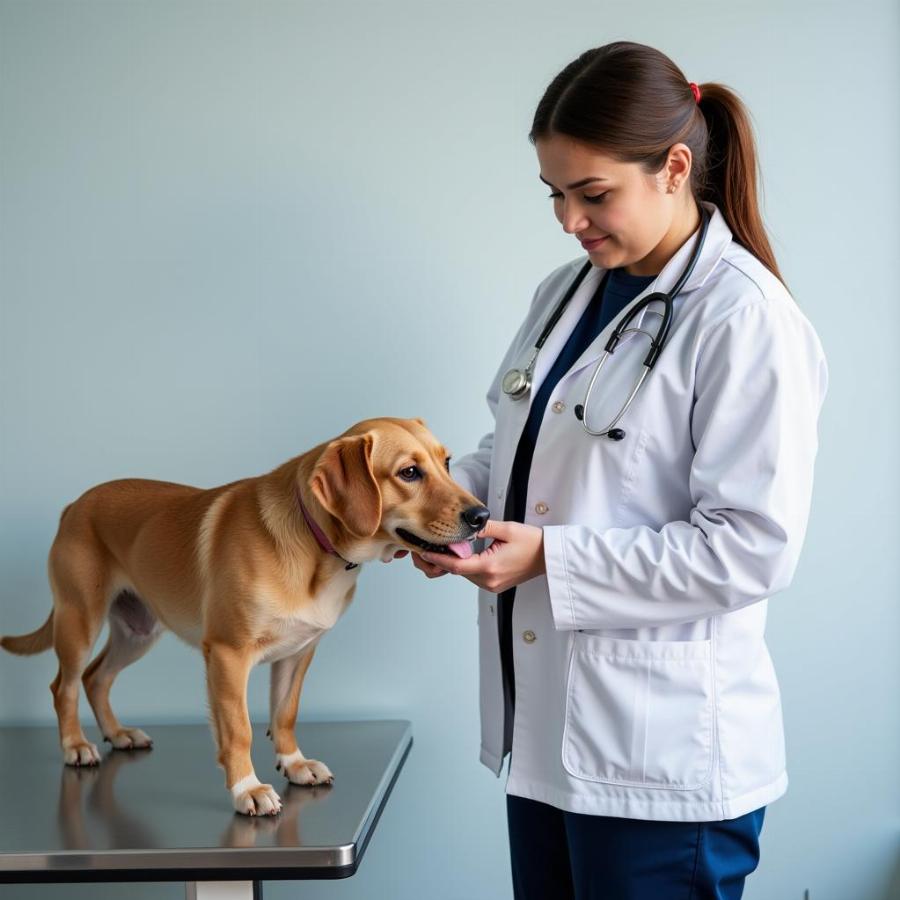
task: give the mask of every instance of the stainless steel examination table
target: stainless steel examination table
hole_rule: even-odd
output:
[[[354,875],[412,744],[411,724],[407,720],[298,723],[297,732],[303,755],[324,761],[336,776],[333,786],[291,786],[274,767],[274,752],[263,725],[253,725],[253,758],[259,780],[272,784],[283,799],[283,810],[275,817],[247,817],[234,812],[221,769],[216,765],[213,739],[208,725],[146,726],[155,744],[148,750],[116,751],[101,743],[101,765],[79,769],[63,765],[56,727],[0,727],[0,883],[184,881],[188,898],[260,898],[262,880],[329,879]],[[88,729],[88,737],[96,743],[97,731]]]

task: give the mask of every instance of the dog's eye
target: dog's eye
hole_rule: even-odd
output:
[[[450,465],[451,459],[452,458],[448,457],[445,460],[445,466],[448,473],[450,470]]]
[[[417,480],[421,477],[421,472],[417,466],[411,466],[399,471],[399,477],[405,481],[409,482]]]

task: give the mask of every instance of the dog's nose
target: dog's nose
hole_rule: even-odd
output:
[[[482,506],[476,506],[462,511],[462,519],[471,527],[480,530],[488,520],[490,516],[490,511],[486,508]]]

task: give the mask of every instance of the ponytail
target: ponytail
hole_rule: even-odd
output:
[[[653,47],[621,40],[584,52],[553,79],[538,104],[528,139],[534,144],[539,138],[561,133],[594,147],[620,161],[640,163],[646,173],[656,173],[664,166],[670,147],[683,142],[692,152],[690,189],[695,200],[711,201],[719,208],[736,241],[762,262],[784,284],[763,223],[757,197],[758,159],[749,111],[734,91],[716,82],[701,84],[699,105],[688,80],[671,59]]]

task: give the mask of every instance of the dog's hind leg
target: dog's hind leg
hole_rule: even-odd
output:
[[[276,769],[283,772],[291,783],[305,785],[333,783],[334,777],[328,767],[321,761],[306,758],[299,749],[294,731],[303,681],[314,654],[316,645],[312,643],[298,655],[272,663],[270,689],[270,734],[276,750]]]
[[[69,765],[94,765],[99,763],[100,756],[96,746],[88,740],[83,731],[78,717],[78,704],[81,678],[92,648],[101,630],[105,609],[105,585],[99,584],[91,593],[68,585],[62,593],[54,586],[54,600],[53,643],[59,662],[59,670],[50,687],[58,720],[61,746],[65,763]]]
[[[118,595],[110,608],[109,617],[109,638],[104,648],[83,673],[82,679],[88,700],[93,710],[104,739],[117,749],[138,749],[152,746],[152,739],[140,729],[121,726],[110,705],[109,694],[114,679],[122,669],[141,658],[158,640],[165,629],[143,602],[131,591],[124,591]]]

